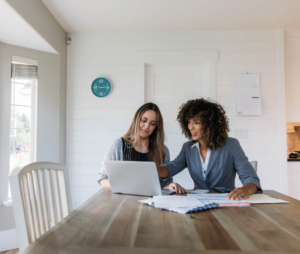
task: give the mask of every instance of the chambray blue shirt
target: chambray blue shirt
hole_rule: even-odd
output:
[[[202,173],[204,181],[206,180],[206,173],[208,165],[211,152],[211,151],[212,150],[208,149],[205,162],[203,162],[203,159],[200,153],[200,151],[199,142],[198,142],[193,145],[192,145],[191,149],[194,149],[195,146],[198,150],[199,158],[202,171]]]

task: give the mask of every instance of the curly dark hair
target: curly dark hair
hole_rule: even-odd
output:
[[[218,148],[223,146],[228,135],[229,129],[229,122],[227,117],[225,114],[226,112],[220,104],[211,102],[202,98],[200,99],[190,100],[180,106],[177,118],[179,122],[183,134],[193,143],[198,142],[192,140],[191,132],[188,128],[188,124],[189,120],[195,118],[199,120],[202,126],[203,132],[203,137],[206,147],[214,151]]]

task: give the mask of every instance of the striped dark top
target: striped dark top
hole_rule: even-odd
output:
[[[141,153],[137,151],[132,147],[129,146],[131,145],[126,144],[126,143],[123,137],[122,139],[123,147],[122,146],[123,152],[123,160],[126,161],[149,161],[148,157],[148,153]]]

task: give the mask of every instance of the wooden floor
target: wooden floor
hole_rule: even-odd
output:
[[[0,253],[1,254],[17,254],[19,250],[20,249],[14,249],[16,250],[12,250],[1,252]]]

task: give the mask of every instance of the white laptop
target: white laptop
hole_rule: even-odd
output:
[[[168,195],[174,193],[168,190],[163,190],[163,194],[162,192],[157,171],[156,164],[153,162],[147,162],[125,161],[103,161],[106,169],[112,192],[115,193],[129,194],[138,195],[149,196]]]

